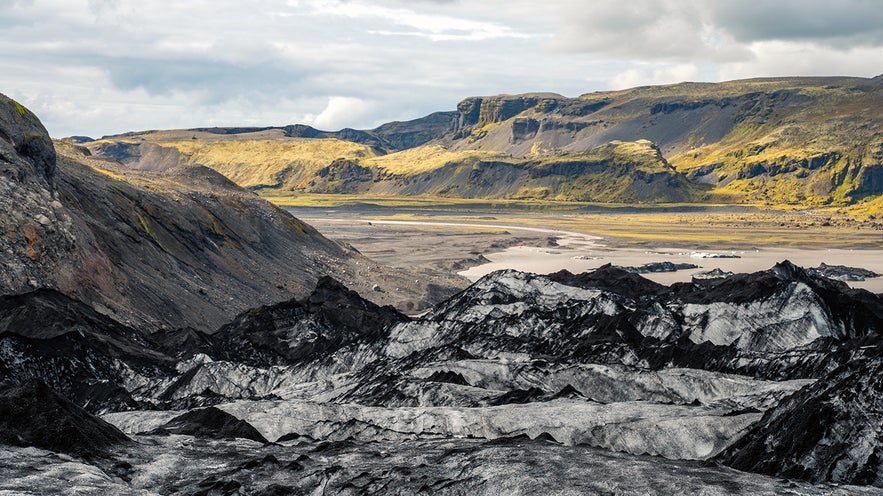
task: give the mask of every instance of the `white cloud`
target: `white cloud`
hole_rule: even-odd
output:
[[[427,38],[433,41],[478,41],[496,38],[528,38],[528,34],[518,32],[507,26],[494,22],[487,22],[435,14],[419,13],[411,9],[391,8],[376,4],[353,1],[339,2],[318,1],[312,6],[317,13],[363,20],[377,20],[390,22],[394,25],[409,28],[408,30],[374,29],[369,30],[371,34],[418,36]]]
[[[687,63],[686,64],[668,65],[657,67],[648,67],[632,68],[619,73],[613,76],[609,82],[609,88],[614,90],[631,88],[637,86],[674,83],[688,81],[695,81],[699,74],[699,68],[695,64]]]
[[[747,55],[727,32],[712,23],[710,10],[707,3],[691,0],[596,0],[589,4],[575,0],[562,2],[559,11],[561,26],[549,46],[553,50],[565,52],[585,52],[608,56],[620,56],[643,60],[689,61],[695,58],[726,60],[742,58]]]
[[[376,104],[358,98],[342,96],[333,96],[328,99],[326,108],[308,123],[319,129],[326,130],[337,130],[346,127],[350,127],[362,121],[376,109]]]
[[[883,73],[883,49],[876,47],[856,47],[844,50],[823,46],[808,42],[780,41],[765,41],[749,44],[754,57],[747,61],[722,65],[719,70],[719,78],[723,80],[789,75],[800,76],[828,76],[849,75],[867,77],[872,77]]]

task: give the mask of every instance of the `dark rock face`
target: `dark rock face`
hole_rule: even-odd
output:
[[[111,447],[130,442],[129,438],[112,425],[88,413],[51,389],[40,380],[31,380],[19,386],[0,391],[0,443],[18,446],[29,446],[86,457],[100,456],[107,453]]]
[[[369,341],[375,340],[391,325],[409,319],[391,307],[381,307],[364,299],[332,278],[326,276],[319,280],[315,289],[309,297],[302,301],[293,300],[248,311],[239,316],[212,336],[213,356],[259,365],[282,363],[295,363],[326,356],[345,346],[362,340]]]
[[[382,137],[394,150],[402,150],[419,146],[425,144],[453,131],[457,121],[458,112],[435,112],[425,117],[403,122],[393,122],[384,124],[374,129],[373,133]]]
[[[0,294],[25,293],[40,288],[52,288],[85,303],[127,326],[143,331],[187,327],[206,332],[213,331],[247,309],[307,295],[322,274],[351,274],[345,282],[379,301],[423,306],[432,291],[427,282],[401,295],[367,291],[378,281],[355,276],[357,266],[372,262],[323,237],[316,230],[209,169],[197,166],[151,171],[131,171],[91,155],[69,141],[58,142],[59,156],[35,115],[3,96],[0,104],[0,213]],[[393,284],[414,278],[403,270],[383,268],[383,276]],[[28,135],[34,138],[25,147],[19,146]]]
[[[33,171],[41,176],[47,183],[53,184],[56,166],[56,152],[46,129],[35,115],[23,106],[4,95],[0,94],[0,139],[13,148],[18,155],[33,164]],[[0,165],[0,173],[9,174],[14,172],[7,164]]]
[[[511,141],[514,143],[525,140],[533,139],[536,135],[540,128],[540,124],[537,120],[529,118],[523,118],[521,119],[514,119],[512,126],[512,134]]]
[[[713,280],[707,285],[679,285],[675,290],[680,298],[687,303],[733,302],[740,303],[765,298],[791,290],[805,287],[810,289],[823,310],[824,317],[830,319],[830,325],[826,326],[824,332],[837,339],[847,339],[871,335],[878,336],[883,330],[883,301],[872,293],[862,290],[852,289],[843,282],[816,276],[812,270],[803,269],[785,260],[769,270],[751,274],[739,274],[720,280]]]
[[[560,271],[549,275],[550,280],[569,286],[598,289],[615,293],[632,298],[639,298],[646,295],[660,295],[668,291],[666,287],[642,277],[634,273],[609,264],[605,264],[596,270],[575,275],[566,270]]]
[[[147,378],[162,376],[174,373],[174,360],[160,351],[139,332],[96,312],[91,308],[56,291],[44,289],[21,295],[0,297],[0,384],[15,385],[37,377],[73,401],[92,412],[130,409],[139,406],[129,392],[119,386],[132,377],[139,376]]]
[[[843,281],[863,281],[870,278],[880,277],[880,275],[872,271],[862,268],[833,265],[828,265],[822,262],[819,267],[809,269],[813,274],[832,279]]]
[[[595,363],[637,365],[648,370],[684,367],[739,374],[774,380],[818,377],[862,353],[858,343],[874,342],[883,328],[881,299],[871,293],[853,290],[838,282],[816,277],[786,261],[769,270],[751,274],[742,274],[703,285],[682,284],[667,288],[616,267],[604,266],[592,272],[578,275],[562,272],[547,277],[508,271],[492,273],[416,321],[399,324],[392,329],[384,351],[395,359],[363,370],[360,385],[346,399],[380,405],[415,404],[414,389],[425,390],[407,377],[428,361],[443,361],[458,350],[470,360],[515,354],[547,359],[552,363]],[[550,374],[548,364],[536,362],[519,374],[544,376]],[[564,385],[554,389],[510,398],[549,398]],[[458,372],[449,368],[446,374],[430,376],[436,379]],[[468,384],[475,385],[475,379],[464,376]],[[494,401],[508,401],[508,395]]]
[[[461,133],[472,126],[505,121],[519,114],[528,109],[535,107],[541,110],[552,110],[558,105],[558,101],[565,99],[559,95],[549,94],[531,94],[514,96],[506,95],[469,98],[462,101],[458,104],[459,119],[458,129]]]
[[[700,272],[693,274],[692,278],[694,282],[701,281],[726,278],[734,275],[734,272],[724,271],[720,268],[716,268],[709,271]]]
[[[336,159],[332,163],[318,171],[309,189],[310,192],[321,193],[327,192],[336,193],[355,193],[364,192],[373,181],[374,175],[371,169],[359,165],[356,161],[344,159]]]
[[[671,262],[660,262],[650,263],[635,267],[622,267],[623,270],[637,274],[666,272],[675,272],[679,270],[685,270],[698,268],[697,265],[689,263],[680,263],[676,264]]]
[[[243,442],[248,455],[230,455],[225,469],[215,468],[181,483],[194,491],[270,490],[268,481],[294,488],[314,487],[347,470],[331,465],[320,470],[310,457],[286,464],[279,449],[312,450],[311,457],[326,460],[334,452],[351,458],[367,447],[394,440],[400,450],[419,449],[430,439],[444,438],[445,450],[457,450],[469,436],[496,440],[489,448],[530,442],[532,452],[543,446],[569,453],[580,444],[635,453],[657,454],[672,459],[706,459],[725,449],[768,409],[789,421],[770,424],[770,435],[761,429],[755,437],[768,437],[783,444],[749,443],[737,460],[772,460],[746,469],[802,478],[789,459],[813,471],[814,481],[838,480],[878,485],[876,465],[879,381],[864,378],[880,376],[877,336],[879,298],[784,262],[769,270],[693,285],[660,286],[614,266],[606,266],[591,273],[543,276],[506,270],[490,274],[421,318],[408,319],[391,309],[370,304],[332,278],[322,278],[310,297],[248,311],[213,335],[190,330],[177,337],[164,330],[144,342],[164,351],[187,347],[175,371],[135,380],[106,375],[154,409],[225,402],[222,408],[202,408],[174,418],[155,412],[109,413],[106,418],[152,439],[144,462],[175,449],[207,452],[225,444],[216,440],[239,436],[261,442],[284,437],[292,445],[266,447],[267,452]],[[762,382],[746,375],[768,379],[826,377],[793,397],[821,388],[806,400],[793,405],[781,399],[807,383]],[[113,344],[94,348],[89,357],[126,355],[114,347],[115,333],[86,330],[84,339]],[[174,448],[170,433],[203,437],[184,447]],[[33,334],[49,338],[58,332],[51,325],[37,326]],[[369,457],[382,465],[390,455],[384,450]],[[8,322],[22,321],[35,312],[23,310]],[[449,482],[463,485],[464,478],[454,475]],[[851,359],[857,362],[825,375]],[[811,422],[818,419],[823,427],[812,431]],[[293,473],[301,482],[279,475]]]
[[[150,433],[154,435],[171,434],[179,434],[218,439],[233,438],[242,438],[264,443],[268,442],[255,428],[246,422],[238,419],[214,406],[200,409],[192,410],[175,418]]]
[[[75,241],[70,218],[56,199],[55,189],[56,155],[51,141],[44,127],[31,112],[18,103],[0,94],[0,213],[0,251],[3,255],[0,265],[0,294],[25,292],[43,285],[58,269],[70,263],[69,253]]]
[[[842,366],[791,396],[770,411],[742,438],[716,458],[717,462],[742,470],[818,482],[822,481],[883,487],[883,436],[880,431],[883,420],[883,349],[877,347],[868,356]]]
[[[150,174],[144,180],[155,187],[141,189],[136,183],[120,180],[97,173],[87,166],[65,157],[61,162],[58,180],[63,202],[76,221],[79,242],[73,253],[75,260],[56,277],[58,289],[87,302],[97,302],[112,310],[120,320],[130,320],[133,326],[147,330],[169,327],[190,327],[206,331],[214,330],[245,309],[290,298],[294,294],[307,292],[321,273],[334,271],[331,266],[344,260],[344,250],[295,218],[234,185],[215,172],[205,168],[185,168]]]

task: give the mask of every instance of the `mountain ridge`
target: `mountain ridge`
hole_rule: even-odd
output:
[[[250,188],[292,192],[430,195],[468,198],[510,198],[662,203],[673,201],[813,205],[850,205],[883,194],[883,86],[878,78],[836,77],[806,77],[802,78],[765,78],[714,83],[683,83],[590,93],[571,98],[549,93],[468,97],[459,103],[455,112],[441,112],[410,121],[385,124],[372,130],[327,132],[301,126],[254,129],[251,137],[267,141],[261,146],[287,158],[264,171],[241,172],[252,167],[249,157],[233,153],[228,160],[193,151],[193,142],[204,138],[184,130],[171,133],[132,133],[85,144],[94,153],[137,164],[136,155],[102,151],[117,142],[136,147],[154,144],[182,153],[178,163],[200,163],[240,177],[235,181]],[[636,143],[646,140],[660,152],[661,163],[672,166],[672,179],[645,197],[622,193],[623,175],[563,174],[545,182],[529,181],[509,188],[489,191],[471,187],[476,181],[500,179],[485,173],[472,176],[456,172],[480,162],[495,168],[518,162],[531,171],[538,161],[575,161],[615,142]],[[322,146],[340,149],[342,142],[363,147],[327,157],[280,148],[283,139],[330,140]],[[583,179],[591,183],[567,190],[560,185]],[[285,136],[286,130],[298,128],[301,138]],[[641,151],[626,157],[640,164]],[[401,136],[420,136],[411,141]]]

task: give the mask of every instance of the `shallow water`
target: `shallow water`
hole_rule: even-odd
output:
[[[762,247],[755,250],[734,251],[706,249],[700,250],[683,247],[661,247],[651,250],[607,247],[599,238],[570,232],[559,240],[560,248],[521,246],[511,247],[501,252],[484,254],[491,262],[458,273],[473,281],[495,270],[508,268],[537,273],[551,273],[563,269],[576,273],[594,269],[608,263],[624,266],[639,266],[647,263],[669,261],[676,263],[694,263],[701,268],[667,273],[642,274],[646,278],[667,285],[677,282],[688,282],[695,273],[717,268],[736,273],[752,272],[767,269],[784,260],[789,260],[797,265],[805,267],[816,267],[823,262],[829,265],[844,265],[863,268],[883,274],[883,250],[853,250],[835,249],[821,250],[796,248]],[[866,289],[876,293],[883,293],[883,276],[865,281],[848,282],[849,286]],[[741,258],[700,258],[702,254],[736,255]]]
[[[384,225],[402,227],[400,243],[408,245],[407,236],[433,236],[433,228],[458,229],[504,229],[514,235],[536,234],[552,236],[558,240],[559,247],[520,245],[500,251],[482,253],[490,262],[458,273],[473,281],[495,270],[511,269],[544,274],[566,269],[574,273],[592,270],[608,263],[624,266],[637,266],[654,262],[694,263],[701,268],[667,273],[642,274],[647,278],[666,285],[676,282],[689,282],[695,273],[719,268],[724,271],[743,273],[765,270],[786,259],[802,267],[816,267],[823,262],[829,265],[842,265],[864,268],[883,275],[883,249],[820,249],[772,246],[760,246],[752,250],[716,250],[705,241],[695,246],[661,246],[650,249],[622,248],[607,245],[602,237],[584,233],[550,228],[478,221],[463,222],[436,220],[383,220],[361,218],[367,212],[348,212],[322,211],[323,217],[316,217],[316,211],[288,210],[298,215],[313,214],[307,220],[315,225],[325,234],[332,238],[337,236],[327,228],[343,223]],[[883,276],[864,281],[848,282],[850,286],[883,294]],[[698,258],[697,253],[735,255],[740,258]],[[351,240],[357,246],[358,240]]]

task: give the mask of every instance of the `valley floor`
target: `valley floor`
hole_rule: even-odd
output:
[[[498,210],[493,204],[471,202],[434,204],[420,200],[372,203],[324,200],[309,199],[309,205],[287,207],[293,214],[318,228],[327,237],[348,243],[377,262],[435,273],[456,273],[472,281],[492,271],[507,268],[546,274],[563,269],[578,273],[610,263],[627,267],[665,261],[696,264],[700,268],[644,275],[663,284],[689,280],[693,274],[716,268],[740,274],[761,270],[787,259],[807,268],[821,264],[855,266],[883,274],[883,251],[880,244],[880,224],[873,220],[819,212],[763,211],[740,207],[667,207],[661,208],[587,207],[582,211],[568,211],[560,204],[548,205],[553,211]],[[883,277],[850,282],[851,286],[883,293]],[[704,258],[720,255],[727,258]]]

